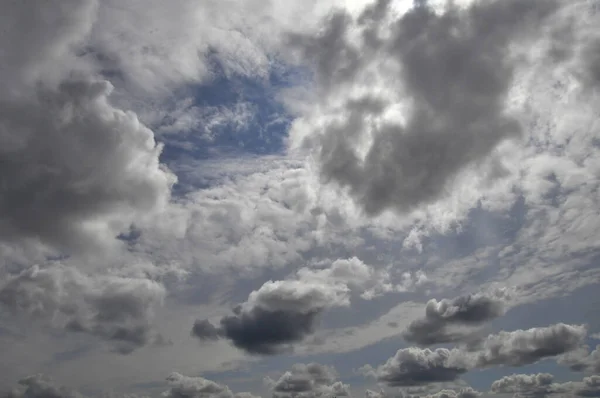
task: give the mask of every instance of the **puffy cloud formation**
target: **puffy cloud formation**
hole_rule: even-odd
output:
[[[508,110],[506,102],[517,62],[511,49],[516,42],[525,43],[531,35],[533,26],[538,26],[556,10],[556,1],[521,1],[517,0],[476,2],[464,8],[450,5],[442,12],[436,12],[424,1],[397,18],[389,0],[380,0],[356,18],[341,11],[328,18],[318,35],[292,35],[290,42],[302,59],[314,66],[319,107],[296,124],[292,134],[295,146],[308,147],[317,153],[321,172],[325,179],[346,187],[367,214],[376,215],[387,209],[405,212],[444,197],[456,178],[466,167],[485,165],[501,142],[521,136],[522,127],[517,117]],[[488,181],[502,175],[502,169],[482,178]]]
[[[363,368],[363,372],[368,375],[373,376],[379,381],[391,387],[412,386],[426,385],[430,383],[454,381],[469,370],[471,366],[468,355],[461,351],[456,349],[448,350],[450,349],[441,348],[434,350],[412,347],[398,350],[394,356],[388,359],[386,363],[375,368],[368,365]]]
[[[558,362],[561,364],[568,365],[571,370],[580,372],[593,373],[600,373],[600,345],[597,345],[594,350],[590,351],[589,347],[585,346],[564,355],[559,358]]]
[[[554,378],[551,374],[545,373],[541,373],[530,375],[520,374],[515,374],[503,377],[503,378],[492,383],[491,390],[496,393],[515,394],[515,396],[530,397],[544,397],[554,393],[563,392],[559,386],[553,382]]]
[[[83,396],[79,393],[62,386],[56,386],[52,379],[42,374],[35,374],[22,379],[18,381],[19,386],[2,395],[5,398],[83,398]]]
[[[89,32],[97,7],[96,1],[50,1],[32,8],[30,2],[9,2],[3,9],[3,26],[27,26],[27,34],[23,35],[18,29],[7,29],[0,43],[5,61],[0,78],[0,88],[3,94],[0,104],[0,196],[0,240],[12,244],[27,241],[39,242],[67,251],[80,251],[100,243],[109,243],[135,220],[165,205],[168,200],[175,177],[158,163],[161,147],[155,143],[153,133],[140,122],[135,114],[115,107],[110,101],[111,83],[90,73],[76,59],[73,48],[79,46]]]
[[[439,301],[433,299],[428,302],[425,309],[425,317],[412,322],[403,333],[404,340],[422,345],[429,345],[459,341],[470,335],[469,331],[465,332],[460,330],[453,331],[449,328],[453,326],[477,326],[504,314],[505,291],[500,290],[487,294],[483,293],[457,297],[453,299],[443,299]]]
[[[425,283],[427,278],[424,272],[418,271],[414,273],[404,272],[401,276],[400,283],[393,283],[391,273],[386,269],[377,269],[366,264],[357,257],[352,257],[347,259],[338,259],[332,262],[329,267],[320,269],[306,268],[302,268],[297,271],[297,279],[307,281],[316,281],[322,283],[339,284],[346,285],[350,288],[360,292],[360,296],[364,299],[371,299],[385,293],[396,292],[402,292],[410,290]]]
[[[170,386],[169,390],[166,391],[161,395],[166,398],[258,398],[247,392],[237,393],[233,393],[228,386],[219,384],[213,381],[200,377],[193,377],[185,376],[177,372],[173,372],[167,377],[167,381]]]
[[[337,375],[333,368],[315,363],[307,364],[296,364],[292,366],[291,370],[284,373],[276,381],[268,377],[265,380],[266,384],[272,389],[273,397],[282,398],[303,398],[326,397],[334,398],[340,396],[349,396],[349,386],[338,381],[336,381]]]
[[[508,332],[504,331],[489,336],[482,341],[477,353],[476,365],[482,367],[496,365],[521,366],[534,363],[545,358],[555,357],[573,350],[580,346],[587,333],[585,326],[581,325],[571,325],[559,323],[552,326],[519,330]]]
[[[439,348],[434,350],[412,347],[401,349],[385,363],[375,368],[367,364],[361,368],[363,374],[374,377],[381,382],[393,387],[406,386],[418,386],[433,383],[448,382],[456,380],[463,374],[472,369],[494,366],[520,366],[532,364],[546,358],[556,357],[575,350],[580,346],[587,333],[585,326],[579,325],[569,325],[560,323],[551,326],[491,334],[474,346],[453,349]]]
[[[482,395],[481,393],[469,387],[457,390],[449,390],[445,389],[440,391],[436,393],[425,396],[427,398],[476,398]]]
[[[197,320],[193,325],[191,334],[202,340],[215,340],[222,337],[231,340],[233,344],[249,353],[271,355],[290,348],[290,344],[298,342],[313,332],[318,316],[328,308],[349,305],[350,294],[354,289],[365,300],[385,293],[406,291],[422,284],[427,280],[425,274],[421,272],[403,274],[400,283],[392,283],[390,275],[386,270],[377,270],[366,264],[356,257],[334,260],[328,268],[300,268],[290,279],[267,282],[258,290],[251,293],[247,301],[235,309],[234,314],[221,319],[218,327],[206,320]]]
[[[25,314],[35,319],[44,320],[68,331],[89,334],[111,343],[116,351],[125,354],[149,344],[163,342],[162,338],[153,330],[151,322],[155,308],[161,305],[167,292],[161,283],[147,279],[127,277],[117,275],[95,276],[86,275],[74,268],[56,263],[44,267],[34,266],[7,280],[0,287],[0,306],[17,315]]]
[[[248,392],[233,393],[229,387],[201,377],[193,377],[185,376],[177,372],[173,372],[165,379],[170,388],[161,394],[162,397],[169,398],[260,398]],[[53,380],[45,375],[41,374],[36,374],[22,379],[18,382],[19,386],[5,393],[0,392],[2,398],[86,398],[86,396],[77,391],[68,388],[63,386],[57,386]],[[147,398],[132,394],[118,394],[111,391],[105,391],[104,396],[114,398]]]
[[[268,281],[259,289],[251,293],[247,301],[235,309],[233,315],[223,317],[217,328],[204,320],[197,321],[192,330],[192,334],[202,340],[210,340],[220,337],[227,338],[236,346],[252,354],[272,355],[290,348],[289,344],[301,341],[304,337],[313,332],[318,317],[324,310],[336,306],[344,306],[349,304],[348,289],[346,285],[340,284],[330,284],[298,280]]]
[[[513,397],[521,397],[525,398],[530,397],[535,398],[539,397],[562,396],[595,397],[600,396],[600,376],[585,377],[581,382],[575,382],[555,383],[552,375],[544,373],[530,375],[524,374],[513,374],[505,377],[492,383],[491,391],[500,394],[514,394]]]

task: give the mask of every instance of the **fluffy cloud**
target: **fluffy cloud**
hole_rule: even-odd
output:
[[[575,382],[555,383],[552,375],[543,373],[529,375],[523,374],[515,374],[503,377],[503,378],[492,383],[491,392],[502,394],[514,394],[514,397],[548,397],[557,394],[560,396],[570,396],[593,397],[600,396],[600,376],[585,377],[581,382]]]
[[[170,388],[161,395],[166,398],[258,398],[249,393],[233,393],[228,386],[219,384],[213,381],[200,377],[193,377],[185,376],[176,372],[172,372],[167,378]]]
[[[113,84],[88,72],[75,56],[75,49],[87,37],[97,9],[96,1],[71,2],[50,1],[32,10],[29,2],[7,3],[2,16],[5,26],[28,27],[25,36],[17,29],[8,29],[0,44],[6,61],[0,77],[0,88],[4,93],[0,102],[0,161],[3,165],[0,175],[0,214],[0,240],[7,242],[38,241],[66,251],[79,251],[99,242],[110,243],[114,237],[136,219],[163,206],[168,200],[174,176],[159,165],[160,146],[155,143],[153,133],[140,122],[135,114],[116,108],[109,99]]]
[[[585,326],[579,325],[569,325],[561,323],[546,327],[534,328],[524,330],[517,330],[509,332],[504,331],[489,336],[482,341],[477,354],[476,366],[481,367],[496,365],[521,366],[534,363],[543,359],[557,356],[573,350],[580,346],[587,333]]]
[[[544,397],[554,393],[562,392],[559,386],[553,382],[553,375],[546,373],[540,373],[538,374],[529,375],[521,374],[514,374],[493,382],[491,388],[494,393],[515,394],[515,396],[530,397]]]
[[[425,317],[412,322],[402,334],[405,340],[423,345],[439,344],[458,341],[470,335],[469,331],[452,331],[448,329],[453,326],[476,326],[502,315],[504,311],[505,292],[500,290],[487,294],[483,293],[457,297],[453,299],[443,299],[439,301],[433,299],[428,302],[425,309]]]
[[[304,60],[314,65],[319,103],[325,114],[312,114],[297,123],[293,136],[297,145],[308,146],[318,154],[321,172],[324,177],[346,187],[368,214],[375,215],[387,209],[405,212],[444,197],[458,174],[471,165],[482,165],[493,156],[495,148],[504,140],[517,137],[523,132],[519,120],[506,109],[506,98],[511,86],[515,64],[510,47],[515,40],[527,41],[531,26],[539,26],[556,8],[554,1],[513,1],[479,2],[465,9],[449,6],[445,12],[437,13],[423,2],[395,20],[388,1],[380,1],[355,19],[341,11],[332,15],[317,36],[295,35],[289,40]],[[489,170],[483,166],[484,181],[502,176],[502,169]]]
[[[454,381],[469,370],[471,366],[468,356],[462,351],[455,349],[450,350],[443,348],[432,350],[412,347],[398,350],[394,356],[388,359],[386,363],[375,368],[368,365],[362,368],[363,372],[368,375],[373,376],[379,381],[384,383],[391,387],[412,386],[425,385],[430,383]]]
[[[307,268],[302,268],[296,272],[299,280],[347,285],[351,289],[355,289],[361,292],[360,296],[364,299],[371,299],[385,293],[394,292],[403,292],[409,290],[426,282],[427,278],[424,272],[418,271],[414,273],[404,272],[401,276],[400,283],[393,283],[390,273],[387,269],[377,269],[366,264],[356,257],[345,259],[338,259],[332,262],[329,267],[319,269]]]
[[[425,396],[427,398],[476,398],[482,395],[481,393],[469,387],[457,390],[449,390],[445,389],[440,391],[436,393]]]
[[[585,346],[560,357],[558,361],[561,364],[567,365],[571,370],[575,371],[591,373],[600,373],[600,345],[597,345],[594,350],[590,351],[589,347]]]
[[[7,280],[0,288],[0,305],[15,315],[25,315],[50,322],[55,326],[70,331],[92,335],[111,343],[115,350],[123,354],[127,354],[138,348],[154,343],[160,343],[164,340],[153,330],[151,322],[155,308],[162,304],[166,294],[164,287],[160,283],[142,278],[133,278],[116,275],[97,276],[84,274],[74,268],[58,264],[51,264],[45,267],[34,266]]]
[[[313,332],[318,316],[326,309],[337,306],[344,306],[349,304],[348,289],[346,285],[338,284],[328,284],[296,280],[270,281],[266,283],[259,289],[251,293],[246,302],[235,308],[233,315],[226,316],[221,319],[218,328],[205,321],[200,320],[195,323],[191,333],[201,340],[210,340],[219,337],[227,338],[236,346],[252,354],[262,354],[269,355],[278,353],[289,348],[289,344],[300,341],[309,334]]]
[[[334,369],[326,366],[315,363],[307,364],[295,364],[290,370],[283,373],[279,379],[275,380],[268,377],[265,380],[266,384],[272,389],[273,397],[282,398],[303,398],[326,397],[349,396],[349,386],[344,384],[339,381],[336,381],[337,375]]]
[[[56,386],[52,379],[42,374],[36,374],[24,378],[18,381],[19,386],[2,396],[8,398],[82,398],[83,396],[77,392],[61,386]]]

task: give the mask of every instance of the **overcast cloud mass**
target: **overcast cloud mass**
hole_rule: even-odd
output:
[[[595,397],[600,396],[600,62],[600,3],[596,0],[273,0],[143,0],[5,0],[0,7],[0,398],[148,397],[189,398]]]

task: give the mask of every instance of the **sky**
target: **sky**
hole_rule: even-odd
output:
[[[341,398],[600,397],[600,2],[594,0],[175,0],[3,0],[0,7],[0,398]]]

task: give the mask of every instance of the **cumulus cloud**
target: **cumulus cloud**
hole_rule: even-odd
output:
[[[505,377],[492,383],[491,391],[500,394],[515,394],[512,396],[526,398],[547,397],[555,395],[567,396],[595,397],[600,396],[600,376],[585,377],[581,382],[574,382],[556,383],[553,376],[547,373],[529,374],[513,374]]]
[[[5,61],[0,76],[0,88],[3,94],[0,104],[0,162],[3,166],[0,172],[0,240],[12,244],[27,241],[39,242],[66,251],[80,251],[98,243],[110,243],[119,232],[126,228],[137,218],[162,207],[168,200],[175,177],[158,163],[161,147],[154,140],[153,133],[140,122],[135,114],[116,108],[109,99],[113,87],[111,83],[97,76],[76,59],[76,49],[88,35],[95,17],[98,3],[91,1],[51,1],[34,6],[29,2],[10,2],[2,11],[3,26],[18,27],[26,30],[8,28],[0,42]]]
[[[489,336],[483,340],[478,348],[476,366],[483,367],[495,365],[520,366],[531,364],[546,358],[555,357],[576,349],[580,346],[587,333],[586,327],[582,325],[571,325],[560,323],[551,326],[535,328],[524,330],[517,330],[509,332],[503,331]]]
[[[52,379],[42,374],[35,374],[22,379],[18,381],[19,386],[1,396],[8,398],[82,398],[83,396],[77,392],[62,386],[57,386]]]
[[[161,395],[166,398],[258,398],[248,392],[237,393],[233,393],[228,386],[220,384],[202,377],[193,377],[185,376],[177,372],[173,372],[166,379],[170,386],[169,390],[166,391]]]
[[[290,344],[300,341],[313,332],[319,315],[328,308],[349,305],[348,289],[346,285],[338,284],[328,284],[298,280],[268,281],[261,288],[251,293],[246,302],[235,308],[233,315],[226,316],[221,319],[218,326],[214,326],[206,321],[200,320],[196,322],[192,330],[192,334],[202,340],[209,340],[221,337],[228,339],[236,346],[251,354],[272,355],[290,348]]]
[[[494,393],[509,394],[513,394],[518,397],[545,397],[554,393],[563,392],[558,384],[553,382],[554,378],[551,374],[543,373],[529,375],[523,374],[515,374],[506,376],[499,380],[492,382],[491,389]]]
[[[453,299],[443,299],[439,301],[433,299],[428,302],[425,309],[425,317],[413,321],[403,333],[404,340],[422,345],[428,345],[453,342],[459,341],[471,335],[471,331],[451,330],[451,326],[477,326],[504,314],[504,304],[506,296],[504,290],[498,290],[488,294],[482,293],[460,296]]]
[[[364,263],[363,261],[356,257],[352,257],[347,259],[338,259],[332,262],[329,267],[319,269],[305,267],[297,271],[296,275],[299,280],[310,281],[314,281],[322,283],[336,283],[346,285],[351,289],[357,289],[363,299],[371,299],[385,293],[396,292],[402,292],[410,290],[417,286],[424,284],[427,280],[426,274],[420,270],[414,273],[406,272],[401,275],[400,283],[394,283],[388,269],[377,269]]]
[[[298,397],[302,398],[325,397],[350,396],[349,386],[336,380],[338,375],[333,368],[315,363],[307,364],[295,364],[290,370],[285,372],[276,381],[269,377],[265,378],[265,382],[272,389],[273,397],[282,398],[293,398]]]
[[[568,366],[571,370],[580,372],[595,373],[600,373],[600,345],[597,345],[595,349],[590,351],[588,345],[561,356],[558,360],[558,363]]]
[[[375,368],[368,365],[362,368],[363,373],[373,377],[391,387],[414,386],[425,385],[430,383],[454,381],[469,370],[471,366],[468,355],[457,349],[450,349],[441,348],[434,350],[411,347],[398,350],[395,355],[390,358],[383,364]]]
[[[444,197],[458,175],[468,166],[484,164],[503,140],[519,137],[523,129],[517,118],[506,109],[506,98],[511,85],[516,62],[511,53],[512,42],[527,40],[531,26],[539,26],[556,8],[554,1],[515,1],[477,2],[466,8],[450,6],[440,14],[423,2],[396,19],[388,1],[380,1],[357,19],[341,11],[326,19],[319,35],[292,35],[290,42],[304,60],[314,66],[320,113],[310,114],[297,123],[292,135],[295,145],[308,147],[317,152],[323,177],[347,188],[367,214],[376,215],[387,209],[405,212]],[[487,178],[494,179],[503,173],[498,169]]]
[[[49,322],[54,326],[68,331],[88,334],[109,342],[118,353],[127,354],[138,348],[154,343],[160,343],[164,340],[154,331],[151,323],[155,308],[161,305],[166,295],[165,288],[159,283],[143,278],[133,278],[114,275],[97,276],[84,274],[75,268],[57,264],[51,264],[45,267],[34,266],[7,280],[0,286],[0,305],[16,316],[24,315]]]
[[[431,398],[476,398],[482,395],[481,393],[469,387],[457,390],[451,390],[445,389],[438,392],[434,394],[430,394],[424,397]]]

